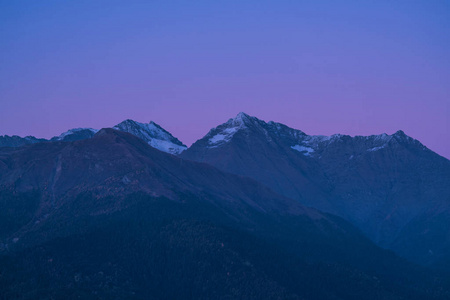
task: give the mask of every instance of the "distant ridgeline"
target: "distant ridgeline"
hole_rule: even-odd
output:
[[[187,149],[187,147],[176,138],[157,124],[152,121],[147,124],[141,123],[131,120],[126,120],[113,127],[114,129],[130,133],[142,139],[155,148],[162,151],[173,154],[178,154]],[[50,141],[75,141],[91,138],[99,131],[91,128],[76,128],[67,131],[58,136],[51,138]],[[16,136],[0,136],[0,147],[17,147],[29,144],[48,141],[45,139],[40,139],[30,136],[23,138]]]

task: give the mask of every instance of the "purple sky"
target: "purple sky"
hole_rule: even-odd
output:
[[[450,2],[429,0],[419,1],[201,1],[0,1],[0,134],[32,135],[49,138],[73,127],[110,127],[128,118],[143,122],[155,121],[188,145],[204,135],[213,127],[242,111],[268,121],[274,120],[311,134],[335,134],[365,135],[384,133],[391,134],[400,129],[443,156],[450,157]]]

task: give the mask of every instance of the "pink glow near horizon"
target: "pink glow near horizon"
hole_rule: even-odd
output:
[[[450,3],[439,1],[396,2],[380,1],[372,3],[325,1],[321,4],[281,2],[271,3],[258,1],[219,3],[162,2],[142,3],[123,1],[65,3],[49,1],[48,3],[0,4],[0,130],[0,135],[31,135],[48,138],[74,127],[110,127],[128,118],[143,122],[155,121],[187,145],[202,137],[212,128],[243,111],[266,121],[273,120],[308,133],[328,135],[338,133],[353,135],[391,134],[400,129],[443,156],[450,157]]]

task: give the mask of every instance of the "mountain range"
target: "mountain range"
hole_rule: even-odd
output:
[[[278,123],[264,121],[242,113],[211,130],[189,148],[154,122],[145,124],[127,120],[113,127],[99,130],[85,128],[73,129],[49,140],[4,136],[0,140],[0,214],[0,297],[7,299],[57,299],[61,298],[106,299],[368,299],[448,299],[450,295],[450,162],[399,130],[394,135],[356,136],[312,136]]]
[[[361,230],[377,244],[413,261],[427,265],[441,265],[442,260],[448,260],[450,253],[450,161],[428,149],[418,141],[399,131],[391,135],[383,134],[379,135],[351,137],[347,135],[319,136],[312,136],[279,123],[269,122],[268,123],[240,112],[238,116],[213,129],[204,137],[196,142],[180,156],[184,158],[208,163],[224,171],[253,178],[283,195],[297,200],[303,204],[340,216],[349,221]]]
[[[141,123],[128,119],[112,127],[117,130],[130,133],[142,139],[155,148],[162,151],[173,154],[178,154],[187,149],[187,147],[171,134],[157,124],[152,121],[148,123]],[[97,129],[87,128],[75,128],[67,131],[58,136],[53,137],[49,140],[44,139],[40,139],[30,136],[22,138],[18,136],[7,136],[9,135],[0,136],[0,147],[19,147],[25,145],[41,142],[54,141],[74,141],[92,138],[98,131]]]

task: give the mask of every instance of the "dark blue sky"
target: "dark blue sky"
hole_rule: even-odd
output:
[[[127,118],[145,122],[154,120],[187,144],[201,137],[211,128],[242,111],[266,120],[278,121],[311,134],[327,134],[340,133],[358,135],[392,133],[400,129],[446,157],[450,156],[450,1],[79,1],[0,1],[0,134],[34,135],[47,138],[73,127],[109,127]]]

